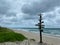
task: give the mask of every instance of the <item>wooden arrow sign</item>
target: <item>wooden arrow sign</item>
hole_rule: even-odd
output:
[[[40,22],[43,23],[44,23],[44,21]]]

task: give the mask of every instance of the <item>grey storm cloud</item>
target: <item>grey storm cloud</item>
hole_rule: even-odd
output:
[[[6,14],[8,18],[9,17],[12,16],[16,16],[16,13],[15,12],[11,12]]]
[[[60,25],[60,19],[59,19],[57,20],[56,21],[57,25]]]
[[[41,1],[30,3],[32,4],[27,4],[23,5],[22,10],[23,13],[29,14],[33,15],[32,14],[42,13],[54,10],[55,7],[59,7],[60,5],[60,0],[39,0]]]
[[[24,17],[24,20],[31,20],[34,19],[32,20],[38,19],[38,16],[34,15],[36,16],[32,15],[33,16],[29,15],[22,16]]]
[[[54,19],[56,17],[56,13],[55,12],[51,13],[53,14],[49,13],[44,16],[44,19]]]
[[[15,26],[18,25],[18,26],[26,26],[27,25],[27,26],[35,26],[35,23],[38,23],[38,18],[39,18],[39,16],[37,16],[39,13],[46,13],[42,15],[45,15],[43,18],[44,18],[44,21],[46,23],[46,25],[53,25],[53,24],[55,25],[56,23],[60,25],[59,23],[60,23],[60,20],[59,19],[60,19],[60,16],[57,16],[57,15],[60,15],[60,0],[0,0],[0,25],[3,25],[4,26],[4,25],[10,26],[11,25],[11,26]],[[55,9],[59,8],[58,10]],[[50,12],[52,12],[52,14]],[[55,22],[57,22],[55,23]],[[57,14],[58,13],[58,14]],[[59,19],[58,18],[59,18]],[[4,24],[4,25],[3,24]],[[48,26],[47,27],[48,27]],[[53,26],[52,27],[53,27]]]
[[[0,14],[6,14],[8,11],[10,7],[9,8],[9,3],[5,0],[0,0]]]

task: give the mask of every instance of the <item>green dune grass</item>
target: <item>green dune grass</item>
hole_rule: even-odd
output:
[[[10,29],[4,27],[0,27],[0,42],[13,42],[18,41],[22,41],[26,39],[27,39],[24,35],[17,33],[16,33]]]

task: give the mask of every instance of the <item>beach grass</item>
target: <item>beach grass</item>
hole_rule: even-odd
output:
[[[17,33],[16,33],[10,29],[4,27],[0,27],[0,42],[13,42],[18,41],[22,41],[26,39],[27,39],[24,35]]]

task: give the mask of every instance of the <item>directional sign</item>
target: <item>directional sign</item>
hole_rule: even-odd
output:
[[[44,21],[42,21],[43,19],[42,20],[42,15],[40,13],[39,17],[40,15],[39,19],[40,17],[39,22],[39,23],[35,25],[38,26],[39,26],[40,36],[40,43],[42,43],[42,35],[43,29],[45,25],[43,25]]]

